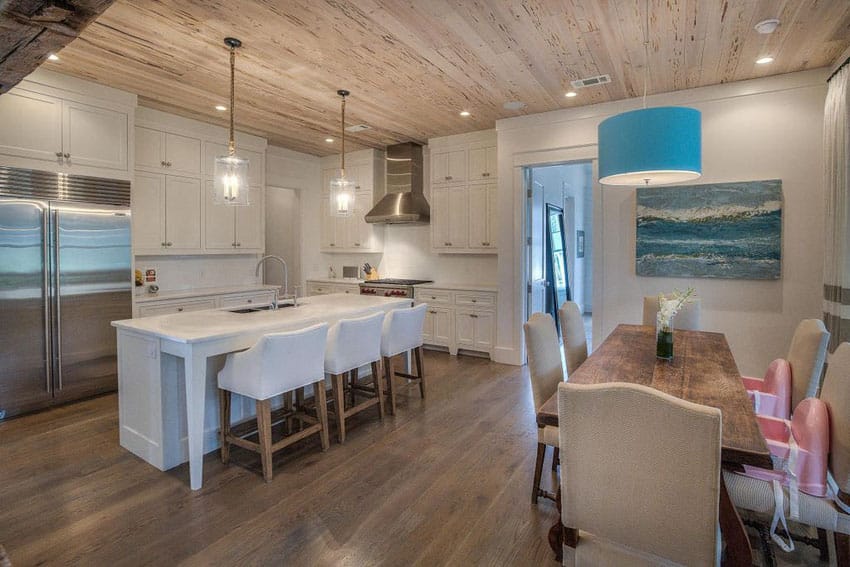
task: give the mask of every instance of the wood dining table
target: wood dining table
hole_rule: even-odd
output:
[[[670,360],[658,359],[655,353],[655,327],[620,324],[568,379],[570,383],[591,384],[618,382],[641,384],[692,402],[718,408],[722,413],[722,438],[721,457],[723,469],[739,471],[745,464],[771,469],[770,454],[726,339],[722,333],[680,330],[674,331],[674,357]],[[752,565],[752,551],[742,522],[730,499],[721,475],[719,520],[722,536],[727,544],[724,565]],[[563,526],[559,520],[550,530],[549,541],[559,560],[563,544],[574,547],[578,540],[577,530]],[[539,409],[537,415],[538,427],[558,426],[558,401],[556,392]]]

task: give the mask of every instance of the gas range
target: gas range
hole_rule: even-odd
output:
[[[361,295],[372,295],[390,297],[402,297],[413,298],[414,292],[413,286],[433,282],[430,280],[400,279],[390,278],[367,281],[359,284]]]

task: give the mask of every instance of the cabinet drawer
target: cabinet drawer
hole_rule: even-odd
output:
[[[334,285],[329,284],[309,283],[307,285],[307,296],[329,294],[336,293],[336,289]]]
[[[339,284],[335,286],[332,286],[336,289],[334,289],[333,293],[344,293],[348,294],[359,295],[359,285],[353,284],[355,285],[349,284]]]
[[[427,303],[430,305],[447,304],[447,305],[452,303],[452,297],[451,292],[442,290],[421,289],[416,289],[414,292],[414,296],[417,302]]]
[[[267,305],[273,303],[274,299],[274,292],[269,293],[262,293],[246,294],[225,296],[220,299],[220,307],[227,308],[249,305]]]
[[[494,293],[484,292],[457,292],[455,295],[455,303],[458,305],[480,307],[494,307],[496,302]]]
[[[172,301],[166,302],[157,302],[150,304],[143,305],[139,307],[139,316],[144,317],[178,313],[204,310],[216,308],[216,303],[214,297],[209,299],[181,302],[176,302]]]

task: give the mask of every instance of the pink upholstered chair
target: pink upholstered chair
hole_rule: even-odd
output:
[[[775,359],[769,366],[763,379],[757,379],[749,377],[741,377],[754,407],[756,414],[775,417],[779,419],[787,419],[790,415],[791,391],[791,367],[786,359]]]
[[[805,319],[799,323],[792,338],[787,358],[791,376],[790,388],[781,383],[782,375],[769,378],[770,368],[763,379],[742,377],[749,392],[763,392],[765,396],[760,396],[760,402],[765,402],[764,406],[759,408],[758,413],[788,420],[790,410],[796,407],[804,398],[817,396],[826,355],[826,351],[830,335],[820,319]],[[781,396],[787,396],[787,401],[778,400],[770,401],[770,396]],[[753,394],[754,403],[757,398]]]
[[[795,522],[835,533],[840,560],[850,561],[849,545],[847,536],[850,532],[850,508],[840,505],[834,497],[836,492],[841,491],[844,502],[850,501],[846,496],[850,491],[850,343],[845,342],[840,345],[831,358],[824,382],[820,400],[828,412],[829,430],[828,436],[829,449],[828,462],[831,475],[827,477],[830,487],[825,496],[818,496],[823,490],[818,481],[812,482],[807,476],[815,476],[812,471],[800,471],[800,484],[798,517],[791,519]],[[724,480],[733,503],[737,507],[770,517],[774,515],[778,498],[771,478],[762,478],[724,471]],[[793,435],[795,422],[802,424],[809,420],[822,421],[822,404],[807,400],[796,409],[791,422]],[[775,439],[770,442],[772,452],[781,456],[788,453],[781,442],[786,421],[763,428],[764,432]],[[784,516],[791,518],[791,495],[788,486],[779,488]],[[812,440],[802,437],[796,440],[802,454],[804,450],[815,454],[821,450]],[[822,425],[817,422],[811,431],[816,433]],[[817,459],[813,459],[809,469],[817,468]]]
[[[564,526],[578,530],[577,546],[564,548],[563,565],[681,565],[698,566],[719,565],[719,516],[721,441],[721,413],[719,409],[691,403],[642,385],[619,383],[583,385],[566,382],[558,386],[560,439],[569,438],[569,443],[561,443],[561,465],[562,521]]]

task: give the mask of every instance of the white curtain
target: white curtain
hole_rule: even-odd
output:
[[[830,351],[834,350],[841,342],[850,341],[850,65],[846,64],[829,79],[825,106],[824,125],[824,176],[826,200],[826,211],[825,226],[826,232],[824,282],[824,322],[831,333]]]

